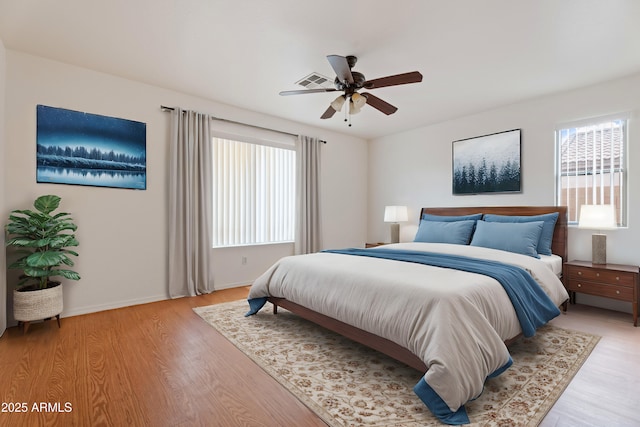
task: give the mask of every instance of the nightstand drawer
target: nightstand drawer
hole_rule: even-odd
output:
[[[576,279],[588,281],[608,283],[632,288],[635,284],[635,276],[633,273],[625,272],[600,270],[595,268],[584,268],[576,266],[568,266],[568,275],[570,279]]]
[[[634,291],[633,287],[610,285],[601,283],[578,280],[571,278],[568,282],[567,290],[578,292],[626,301],[633,301],[634,295]]]

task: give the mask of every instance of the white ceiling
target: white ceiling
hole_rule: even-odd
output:
[[[0,35],[5,47],[222,102],[243,108],[366,138],[386,135],[560,91],[572,89],[640,72],[640,0],[327,0],[316,2],[289,0],[0,0]],[[329,121],[318,118],[336,96],[335,92],[282,97],[278,91],[302,89],[293,83],[312,72],[335,76],[325,56],[331,54],[358,56],[355,69],[370,79],[417,70],[425,76],[422,83],[375,89],[373,93],[400,109],[389,117],[368,106],[352,118],[353,127],[348,128],[339,112]]]

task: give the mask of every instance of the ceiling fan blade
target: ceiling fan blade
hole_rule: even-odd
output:
[[[282,91],[278,93],[282,96],[284,96],[301,94],[312,93],[318,93],[333,92],[338,90],[334,88],[324,88],[322,89],[312,89],[300,90]]]
[[[327,119],[332,117],[336,112],[336,110],[331,106],[328,107],[328,108],[323,114],[320,118],[323,119]]]
[[[387,115],[393,114],[397,111],[397,107],[396,107],[369,93],[362,93],[361,95],[367,99],[367,104],[377,109],[383,113]]]
[[[384,77],[367,81],[364,84],[364,88],[370,89],[398,85],[421,82],[423,77],[421,73],[416,71],[407,73]]]
[[[338,78],[342,82],[346,82],[350,84],[354,84],[354,80],[346,57],[341,56],[337,55],[328,55],[327,58],[330,64],[334,70]]]

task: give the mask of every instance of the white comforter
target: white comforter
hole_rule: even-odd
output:
[[[283,258],[257,279],[251,287],[249,299],[268,296],[281,297],[351,325],[391,340],[408,349],[423,360],[428,369],[424,377],[426,382],[454,412],[468,401],[481,394],[486,377],[505,365],[511,359],[503,341],[518,335],[521,331],[514,308],[502,286],[494,279],[483,275],[418,264],[375,258],[328,253],[316,253]],[[568,298],[565,288],[551,269],[540,260],[527,256],[474,246],[421,243],[402,243],[384,246],[385,249],[419,250],[455,254],[498,261],[519,266],[528,271],[558,306]]]

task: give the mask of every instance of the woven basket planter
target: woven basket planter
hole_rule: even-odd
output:
[[[52,288],[32,291],[20,291],[14,290],[13,294],[14,300],[14,318],[20,322],[28,322],[50,318],[59,315],[63,310],[63,298],[62,285],[60,284]]]

